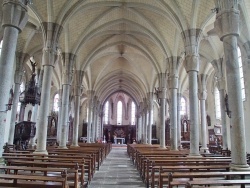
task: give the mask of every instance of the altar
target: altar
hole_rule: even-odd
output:
[[[114,143],[117,144],[125,144],[125,138],[117,137],[118,138],[114,138]]]

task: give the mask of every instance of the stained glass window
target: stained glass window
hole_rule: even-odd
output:
[[[55,112],[59,111],[59,94],[56,94],[54,97],[54,104],[53,109]]]
[[[122,103],[120,100],[117,104],[117,124],[122,124]]]

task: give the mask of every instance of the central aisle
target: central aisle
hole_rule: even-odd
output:
[[[133,165],[127,154],[127,148],[125,147],[118,147],[120,148],[113,147],[110,153],[104,161],[100,168],[100,170],[95,172],[94,177],[89,186],[91,188],[144,188],[146,187],[144,183],[142,181],[136,169]]]

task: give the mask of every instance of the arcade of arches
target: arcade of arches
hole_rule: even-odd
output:
[[[201,153],[208,153],[210,143],[232,151],[232,168],[248,168],[244,153],[250,152],[249,140],[250,136],[250,73],[250,0],[244,0],[102,0],[0,0],[2,5],[0,17],[1,24],[0,35],[1,40],[0,81],[0,157],[4,143],[13,144],[15,124],[24,121],[35,122],[36,136],[29,141],[31,146],[36,146],[36,153],[47,153],[46,146],[50,140],[56,140],[61,148],[67,148],[67,144],[78,146],[79,139],[85,136],[88,143],[97,142],[159,144],[160,149],[169,146],[171,150],[181,149],[184,143],[190,143],[190,156],[197,156]],[[26,92],[33,82],[36,94],[40,100],[31,105]]]

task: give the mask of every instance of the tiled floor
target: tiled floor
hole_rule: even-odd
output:
[[[94,177],[89,186],[91,188],[144,188],[146,187],[139,176],[138,172],[134,166],[133,166],[132,162],[129,158],[126,151],[126,147],[121,148],[113,147],[112,150],[105,160],[101,166],[99,171],[95,172]]]

